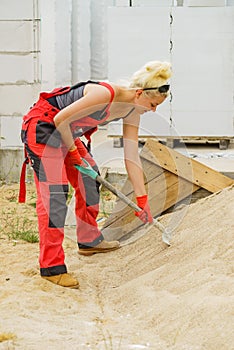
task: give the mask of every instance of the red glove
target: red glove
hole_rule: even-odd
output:
[[[80,154],[77,148],[73,149],[75,150],[69,151],[68,152],[66,158],[66,162],[69,166],[80,165],[81,165],[82,161]]]
[[[139,219],[143,221],[143,223],[148,223],[146,222],[152,223],[153,221],[153,219],[148,202],[148,196],[146,195],[142,195],[144,196],[140,196],[136,197],[138,207],[142,208],[142,211],[136,212],[135,211],[135,215],[139,217]]]

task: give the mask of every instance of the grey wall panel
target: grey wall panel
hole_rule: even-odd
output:
[[[34,11],[35,1],[31,0],[20,0],[19,2],[15,0],[1,0],[0,3],[0,15],[1,19],[14,20],[19,20],[17,19],[24,20],[28,19],[31,20],[34,16]]]
[[[169,15],[169,8],[129,7],[115,7],[108,9],[108,76],[109,80],[125,79],[130,76],[145,63],[152,60],[169,60],[169,40],[170,36]]]
[[[172,37],[173,41],[172,60],[174,69],[173,82],[173,101],[172,106],[173,118],[177,127],[183,135],[205,135],[209,136],[228,135],[233,134],[233,130],[232,121],[234,113],[233,97],[234,92],[234,11],[230,8],[187,8],[173,8],[172,12],[173,16]]]
[[[91,7],[90,40],[90,53],[91,57],[90,61],[91,73],[91,78],[95,80],[96,79],[107,79],[107,73],[108,75],[107,66],[108,57],[107,52],[107,12],[108,6],[107,0],[101,0],[97,1],[95,0],[91,0]]]
[[[72,63],[72,83],[76,83],[78,81],[89,79],[91,74],[90,61],[91,56],[90,39],[91,32],[90,31],[91,16],[90,11],[90,0],[72,0]]]
[[[230,7],[185,7],[157,8],[149,7],[113,8],[109,9],[108,32],[108,58],[109,80],[116,80],[128,77],[145,62],[152,59],[168,60],[172,61],[173,75],[171,80],[172,102],[168,101],[158,108],[158,112],[165,117],[169,125],[168,136],[179,134],[183,136],[233,136],[234,100],[234,9]],[[152,123],[142,117],[142,130],[155,131],[155,135],[163,135],[165,130],[156,122]]]
[[[144,7],[132,7],[130,8],[110,8],[108,14],[108,73],[109,80],[120,82],[126,80],[137,70],[148,61],[155,60],[165,60],[170,61],[170,8],[154,7],[155,8]],[[163,105],[158,108],[158,113],[147,113],[141,118],[140,135],[170,134],[170,104],[168,99]],[[121,123],[115,123],[109,126],[108,130],[109,134],[116,135],[122,134]]]
[[[33,41],[34,40],[33,35],[33,21],[18,20],[16,21],[9,21],[1,20],[0,23],[0,51],[11,52],[24,53],[29,51],[33,51],[34,46]]]
[[[40,0],[41,18],[41,51],[42,81],[41,90],[50,90],[57,86],[70,84],[71,78],[71,9],[72,11],[71,0],[62,0],[58,1],[54,0],[46,1],[48,0]]]

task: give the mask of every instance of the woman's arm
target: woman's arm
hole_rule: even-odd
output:
[[[124,149],[125,165],[136,196],[142,196],[146,194],[146,191],[144,183],[144,178],[141,161],[140,160],[138,148],[138,133],[140,118],[140,116],[136,114],[132,114],[132,115],[123,120],[123,135]]]
[[[110,92],[103,86],[94,84],[90,84],[85,88],[85,92],[84,97],[74,102],[70,105],[63,109],[56,115],[54,119],[54,123],[56,127],[60,133],[64,143],[67,147],[67,148],[71,150],[76,149],[71,131],[70,124],[72,122],[80,119],[100,109],[101,110],[105,104],[110,101]]]

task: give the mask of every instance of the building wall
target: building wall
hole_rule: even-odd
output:
[[[116,67],[118,67],[118,78],[123,77],[138,68],[139,56],[142,62],[152,57],[163,58],[163,52],[167,50],[167,57],[172,58],[170,50],[170,43],[171,29],[167,22],[171,19],[166,15],[158,16],[148,22],[153,29],[154,22],[160,25],[160,31],[154,35],[157,40],[153,45],[151,34],[147,32],[147,26],[142,26],[142,13],[154,7],[158,7],[156,13],[164,13],[170,11],[178,12],[175,16],[179,17],[179,10],[186,8],[194,11],[196,6],[225,6],[234,6],[234,0],[206,0],[202,1],[196,0],[80,0],[0,0],[0,7],[0,111],[0,178],[9,181],[13,179],[18,180],[23,152],[20,134],[22,117],[36,100],[41,90],[47,91],[52,89],[56,86],[69,85],[81,80],[94,79],[111,79],[116,77]],[[118,7],[121,11],[131,7],[138,11],[139,17],[135,23],[131,17],[125,19],[130,22],[128,28],[123,33],[121,18],[114,29],[109,17],[109,12]],[[128,41],[127,51],[132,55],[130,62],[124,57],[125,53],[116,50],[119,40],[125,41],[128,35],[133,35],[133,41]],[[233,35],[227,27],[222,34],[221,42],[233,41]],[[139,26],[143,29],[139,32],[142,41],[136,47],[134,43]],[[233,72],[229,76],[225,76],[225,86],[232,86]],[[183,45],[181,38],[174,35],[174,47]],[[171,119],[170,106],[166,103],[164,107],[167,118]],[[178,49],[177,66],[178,71],[182,66],[178,64],[183,58]],[[222,120],[230,127],[230,118]],[[178,27],[181,19],[174,23]],[[227,54],[229,49],[222,46]],[[180,122],[183,126],[183,117]],[[226,23],[230,23],[229,17]]]
[[[24,114],[27,108],[35,99],[40,88],[40,59],[39,38],[40,22],[38,10],[38,0],[22,0],[19,2],[12,0],[0,0],[0,7],[0,75],[1,79],[0,84],[0,150],[0,178],[8,180],[15,179],[19,171],[19,159],[22,160],[22,153],[16,150],[20,147],[20,138],[19,134],[22,115]],[[6,154],[8,154],[8,162],[6,159]]]
[[[171,96],[163,105],[159,107],[156,113],[149,112],[141,118],[140,135],[145,136],[159,136],[179,138],[193,137],[214,138],[221,139],[225,137],[234,138],[234,26],[234,7],[224,6],[208,6],[195,6],[195,0],[189,6],[167,7],[144,6],[124,7],[113,7],[108,10],[108,61],[109,77],[113,82],[119,78],[127,78],[146,62],[155,59],[172,61],[173,74],[171,80]],[[109,136],[122,135],[121,121],[109,125]],[[202,3],[208,5],[208,0]],[[209,5],[213,2],[219,4],[210,0]],[[118,26],[121,20],[121,27]]]

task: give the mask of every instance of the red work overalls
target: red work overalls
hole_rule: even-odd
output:
[[[34,171],[34,176],[37,192],[37,202],[36,207],[38,219],[38,225],[40,240],[40,255],[39,259],[41,275],[45,276],[61,274],[67,272],[66,266],[64,261],[65,257],[62,245],[64,237],[64,226],[67,210],[68,181],[74,187],[75,191],[76,205],[75,209],[77,222],[77,243],[89,246],[94,246],[103,240],[103,236],[97,226],[96,220],[99,210],[99,186],[96,181],[85,175],[78,172],[76,168],[69,166],[66,155],[67,150],[62,141],[59,133],[54,126],[53,119],[60,110],[48,103],[47,99],[68,92],[71,88],[68,87],[60,89],[56,89],[49,93],[41,93],[39,99],[29,112],[23,119],[22,132],[22,140],[25,145],[26,155],[29,159]],[[114,97],[114,91],[110,85],[105,83],[98,83],[107,87],[111,93],[111,98],[110,102],[105,109],[92,114],[72,123],[71,130],[81,129],[90,143],[90,134],[97,130],[97,125],[102,123],[108,118],[110,105]],[[87,148],[79,138],[75,138],[75,143],[82,157],[86,159],[97,172],[98,170],[97,166]],[[24,175],[24,170],[21,176],[21,189],[19,197],[20,202],[25,202]],[[27,163],[27,157],[25,163]]]

